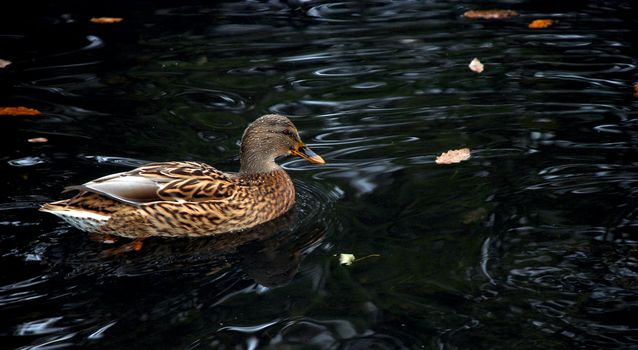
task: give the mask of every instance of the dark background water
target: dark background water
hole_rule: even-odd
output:
[[[14,62],[0,72],[0,106],[22,105],[42,110],[43,117],[0,117],[0,342],[3,348],[263,348],[545,348],[634,348],[638,346],[637,117],[632,85],[637,79],[636,16],[631,1],[510,1],[495,2],[383,1],[366,2],[278,1],[213,2],[175,1],[18,3],[0,13],[0,57]],[[289,114],[306,141],[329,162],[321,167],[288,158],[282,162],[298,185],[298,202],[292,213],[251,232],[197,240],[148,239],[141,252],[112,257],[100,255],[109,246],[36,209],[42,202],[62,198],[62,188],[150,161],[197,159],[230,171],[238,169],[238,142],[245,125],[263,113]],[[478,8],[504,8],[518,10],[520,17],[498,21],[475,21],[462,18],[463,11]],[[447,167],[433,164],[439,152],[464,147],[473,149],[471,160]],[[337,262],[340,252],[371,257],[345,267]],[[527,24],[538,17],[555,19],[554,27],[528,30]],[[122,24],[92,25],[88,19],[101,16],[124,17]],[[483,61],[486,71],[479,75],[466,67],[475,56]],[[32,137],[47,137],[48,143],[27,143]]]

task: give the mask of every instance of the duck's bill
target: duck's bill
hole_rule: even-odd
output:
[[[308,147],[304,145],[290,151],[292,155],[300,157],[312,163],[319,164],[325,164],[325,163],[324,159],[313,151]]]

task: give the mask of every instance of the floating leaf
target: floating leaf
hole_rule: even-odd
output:
[[[4,68],[11,64],[13,62],[6,60],[0,59],[0,69],[3,68]]]
[[[511,10],[492,9],[490,10],[473,10],[467,11],[463,14],[466,18],[475,19],[501,19],[518,16],[518,12]]]
[[[554,21],[550,19],[539,19],[532,21],[528,26],[528,28],[536,29],[541,28],[546,28],[550,26],[554,23]]]
[[[462,221],[465,224],[469,224],[481,221],[485,218],[487,214],[487,210],[484,208],[480,207],[478,208],[473,210],[465,214]]]
[[[43,137],[39,137],[35,138],[31,138],[27,140],[30,143],[44,143],[48,142],[48,139]]]
[[[94,23],[103,24],[107,24],[118,23],[124,20],[122,19],[124,18],[106,17],[95,17],[90,19],[90,22]]]
[[[342,265],[351,265],[355,260],[355,256],[352,254],[345,254],[341,253],[343,254],[339,254],[339,263]]]
[[[20,106],[21,107],[0,107],[0,115],[13,115],[34,116],[41,115],[41,112],[39,110]]]
[[[634,96],[637,97],[638,97],[638,82],[636,84],[635,82],[633,86],[634,88]]]
[[[355,258],[354,254],[339,254],[339,261],[341,265],[352,265],[353,262],[358,261],[359,261],[374,257],[379,257],[382,255],[378,254],[372,254],[359,258]]]
[[[462,161],[468,160],[470,157],[470,148],[464,148],[457,150],[451,150],[443,153],[435,159],[436,164],[449,164],[458,163]]]
[[[484,69],[484,65],[477,59],[479,58],[474,58],[471,62],[468,67],[473,71],[477,73],[482,73]]]

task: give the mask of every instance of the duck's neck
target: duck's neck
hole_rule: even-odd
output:
[[[240,174],[244,174],[249,175],[269,173],[275,171],[279,170],[283,170],[275,161],[273,156],[270,156],[261,152],[242,151],[240,157]]]

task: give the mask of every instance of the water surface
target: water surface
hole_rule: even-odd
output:
[[[45,348],[86,347],[106,349],[139,348],[388,348],[632,348],[638,345],[637,161],[637,101],[632,86],[636,79],[636,24],[631,1],[585,1],[574,3],[539,1],[463,2],[405,1],[335,2],[320,1],[146,2],[103,4],[67,1],[5,12],[0,27],[0,58],[14,62],[0,72],[0,105],[38,108],[42,117],[0,117],[0,189],[0,337],[4,348]],[[36,209],[42,202],[63,198],[63,187],[153,161],[198,160],[232,172],[238,168],[238,143],[246,124],[266,112],[290,115],[305,141],[329,162],[323,167],[292,159],[281,160],[297,184],[297,204],[290,214],[250,232],[196,240],[149,239],[140,252],[107,258],[100,253],[111,247]],[[496,7],[517,10],[521,16],[499,21],[467,20],[461,15],[468,9]],[[433,162],[440,152],[465,147],[473,149],[470,161],[443,167]],[[371,257],[343,267],[337,259],[340,252]],[[88,19],[101,16],[123,17],[123,22],[110,25],[91,24]],[[553,27],[528,30],[527,24],[537,18],[555,19]],[[486,65],[483,74],[472,73],[466,65],[476,56]],[[27,139],[46,136],[47,143],[27,143]]]

